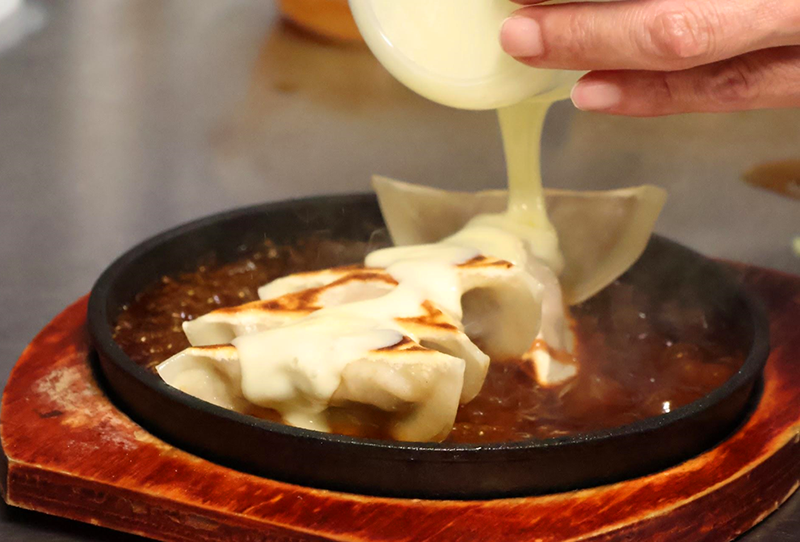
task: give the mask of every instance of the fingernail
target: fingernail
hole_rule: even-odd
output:
[[[602,111],[609,110],[619,105],[622,99],[622,92],[619,86],[612,83],[599,81],[589,81],[583,82],[579,81],[573,88],[571,92],[571,99],[573,103],[578,109],[586,111]]]
[[[539,56],[544,52],[544,45],[540,26],[536,21],[527,17],[517,16],[513,16],[506,19],[502,25],[501,30],[501,45],[505,52],[512,56],[524,58]]]

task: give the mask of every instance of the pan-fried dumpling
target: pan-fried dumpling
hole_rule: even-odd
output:
[[[397,282],[381,270],[370,270],[352,267],[344,267],[285,276],[259,289],[260,293],[276,293],[277,297],[267,297],[262,300],[228,308],[219,309],[183,324],[184,331],[190,343],[195,346],[228,344],[236,337],[280,326],[308,315],[320,309],[382,296],[395,289]]]
[[[381,410],[386,421],[386,430],[393,439],[409,441],[438,441],[444,439],[452,428],[464,385],[465,360],[424,347],[390,323],[334,311],[320,312],[281,327],[236,338],[231,346],[191,347],[157,366],[158,372],[167,383],[189,394],[226,408],[246,412],[250,404],[279,411],[287,424],[327,432],[332,414],[338,406],[352,410],[354,405]]]
[[[371,253],[366,260],[367,265],[386,267],[388,273],[403,285],[413,289],[458,322],[469,338],[480,343],[484,352],[494,359],[519,357],[528,350],[540,327],[539,309],[543,292],[542,285],[518,267],[506,261],[482,256],[476,251],[440,244],[424,246],[387,248]]]
[[[540,284],[508,262],[477,256],[471,251],[461,259],[470,258],[462,263],[438,269],[428,261],[429,268],[421,269],[411,260],[405,261],[423,274],[431,288],[418,288],[407,283],[400,288],[396,279],[386,270],[371,268],[349,268],[322,271],[320,278],[314,272],[277,279],[285,284],[289,278],[296,284],[328,284],[290,293],[277,298],[214,311],[184,324],[184,330],[192,345],[197,346],[231,343],[235,338],[289,324],[323,309],[366,317],[392,319],[402,330],[425,346],[464,359],[466,366],[461,402],[468,402],[480,391],[488,368],[489,355],[497,359],[522,356],[530,347],[540,330],[538,309],[542,292]],[[390,263],[387,259],[397,254],[380,251],[374,254],[377,262]],[[402,275],[403,269],[390,264],[389,268]],[[484,345],[484,352],[474,344],[473,339]],[[455,299],[442,301],[442,297]]]
[[[247,401],[242,397],[240,384],[241,374],[237,351],[232,345],[217,345],[199,348],[189,348],[173,356],[156,367],[158,374],[169,385],[195,397],[224,408],[244,412],[247,407]]]
[[[572,351],[573,343],[564,302],[574,304],[586,299],[620,276],[642,253],[665,198],[664,192],[652,186],[602,193],[577,193],[557,191],[547,193],[548,214],[554,227],[545,218],[543,222],[523,209],[508,208],[508,192],[492,191],[473,194],[437,190],[377,177],[373,181],[387,226],[398,248],[387,250],[402,250],[406,244],[416,247],[432,243],[474,249],[484,255],[503,259],[523,268],[543,287],[541,327],[535,345],[524,357],[532,362],[539,382],[544,385],[552,385],[576,374],[575,363],[563,363],[564,354]],[[530,201],[531,206],[542,205],[537,201]]]
[[[403,283],[411,282],[440,306],[451,307],[453,302],[448,298],[451,292],[457,293],[456,302],[458,306],[449,310],[457,319],[464,319],[466,332],[472,338],[478,337],[492,358],[519,357],[531,347],[530,334],[519,334],[515,337],[507,333],[520,325],[508,319],[497,319],[497,310],[491,310],[485,299],[470,295],[473,289],[483,293],[482,284],[472,284],[468,282],[457,289],[449,286],[448,282],[430,278],[446,276],[446,272],[455,273],[463,267],[474,267],[478,261],[499,262],[510,271],[498,277],[493,287],[498,306],[512,309],[503,312],[518,321],[525,320],[541,306],[542,318],[535,321],[540,326],[539,337],[555,349],[564,350],[571,349],[571,337],[564,314],[560,285],[556,274],[543,259],[529,252],[528,243],[519,236],[495,226],[487,226],[482,222],[476,227],[471,221],[462,230],[434,244],[391,247],[374,252],[366,257],[366,265],[386,267],[388,272]],[[539,288],[543,297],[534,301],[531,297],[514,298],[515,292],[525,289],[517,287],[516,282],[524,282],[531,288]],[[464,263],[459,263],[454,254],[481,254]],[[489,334],[474,331],[479,321]],[[557,246],[550,246],[546,251],[557,254]],[[470,309],[463,315],[462,305]],[[494,258],[487,258],[484,254],[491,254]]]
[[[309,289],[323,287],[339,280],[347,276],[354,270],[362,266],[345,266],[314,271],[297,273],[278,278],[263,286],[258,289],[258,295],[261,300],[268,300],[275,299],[284,295],[294,293]]]
[[[412,284],[445,308],[455,301],[459,304],[455,317],[464,319],[464,329],[471,338],[476,339],[494,360],[521,357],[533,363],[538,381],[544,385],[554,385],[576,375],[575,363],[565,363],[566,355],[551,356],[551,351],[569,355],[573,348],[573,337],[569,327],[556,270],[560,270],[563,264],[554,230],[547,225],[535,227],[522,216],[504,214],[478,215],[454,234],[431,244],[400,246],[380,250],[367,256],[366,265],[386,267],[388,272],[404,284]],[[514,299],[514,288],[505,288],[506,296],[489,299],[468,295],[462,296],[461,291],[448,286],[448,281],[440,279],[457,270],[460,261],[473,254],[498,259],[515,271],[515,279],[538,285],[543,294],[537,303],[532,303],[530,298]],[[531,341],[531,334],[513,334],[515,323],[496,318],[497,307],[514,308],[513,315],[517,322],[526,322],[529,314],[539,314],[536,341]],[[512,285],[507,277],[498,284]],[[462,316],[461,305],[470,309]],[[450,299],[451,291],[458,294],[455,300]],[[496,287],[495,294],[503,290]]]
[[[545,189],[547,212],[558,234],[558,242],[564,261],[564,268],[559,277],[566,302],[571,305],[586,300],[619,277],[638,259],[646,246],[666,198],[665,190],[646,185],[626,189],[592,192],[582,192]],[[496,190],[473,193],[446,191],[397,181],[382,177],[374,177],[373,182],[384,218],[395,245],[399,246],[434,243],[454,235],[478,215],[502,213],[507,207],[508,191]]]

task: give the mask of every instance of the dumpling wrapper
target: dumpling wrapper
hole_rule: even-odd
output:
[[[544,189],[549,218],[557,231],[565,266],[560,278],[565,302],[572,305],[585,301],[621,276],[641,255],[649,240],[656,221],[666,200],[666,191],[654,186],[642,186],[606,191],[574,191]],[[508,198],[507,190],[493,190],[474,193],[442,190],[375,176],[373,182],[384,219],[394,243],[398,246],[433,243],[456,233],[476,215],[505,212]]]
[[[398,333],[399,341],[389,347],[344,353],[338,369],[321,385],[314,380],[320,376],[313,373],[298,375],[293,373],[300,370],[293,361],[275,353],[271,339],[276,333],[268,332],[237,339],[238,346],[219,346],[191,347],[160,364],[156,370],[166,383],[190,395],[225,408],[244,413],[252,412],[252,405],[278,410],[288,424],[309,429],[327,431],[330,407],[349,409],[356,418],[360,415],[353,405],[374,407],[384,412],[387,420],[386,429],[393,439],[405,441],[441,441],[449,434],[455,420],[464,379],[464,360],[425,348]],[[245,378],[248,372],[267,373],[269,378]]]
[[[248,405],[241,392],[241,370],[236,349],[230,344],[197,348],[187,348],[155,367],[159,375],[167,384],[188,394],[218,406],[239,412],[244,412]]]
[[[258,297],[262,300],[269,300],[276,299],[285,295],[299,292],[305,290],[315,288],[321,288],[340,280],[349,275],[355,270],[360,269],[362,266],[345,266],[305,272],[300,272],[278,278],[262,286],[258,290]]]

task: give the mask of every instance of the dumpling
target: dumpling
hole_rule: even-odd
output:
[[[424,347],[395,327],[375,320],[323,311],[317,314],[278,328],[236,338],[232,346],[191,347],[157,366],[158,373],[170,385],[206,401],[244,413],[250,405],[277,410],[287,424],[327,432],[337,407],[375,408],[382,413],[386,432],[394,439],[408,441],[440,441],[452,430],[464,384],[465,360]]]
[[[565,302],[571,306],[586,300],[622,275],[642,254],[666,199],[666,192],[658,187],[645,185],[619,190],[584,192],[545,189],[547,212],[556,230],[564,265],[559,277]],[[508,191],[496,190],[473,193],[448,191],[406,183],[377,176],[372,179],[384,219],[396,246],[434,243],[455,234],[478,215],[502,213],[507,207]]]
[[[541,283],[534,280],[520,268],[506,261],[484,256],[471,249],[465,253],[462,248],[439,244],[424,246],[386,248],[372,253],[366,259],[367,264],[386,267],[388,273],[403,284],[414,289],[457,321],[470,339],[479,343],[483,351],[495,359],[519,357],[527,351],[538,332],[541,320],[539,309],[544,292]],[[450,248],[458,249],[470,257],[452,259],[457,252]]]
[[[271,300],[285,295],[310,289],[324,287],[349,275],[355,270],[360,269],[362,266],[345,266],[314,271],[297,273],[278,278],[259,288],[258,295],[261,300]]]
[[[237,351],[232,345],[216,345],[199,348],[189,348],[173,356],[156,367],[158,374],[167,384],[188,394],[218,406],[244,413],[248,405],[241,393],[241,374]]]
[[[425,293],[441,307],[451,307],[454,301],[458,306],[450,312],[463,321],[466,334],[477,341],[495,361],[511,358],[523,358],[533,364],[537,380],[543,385],[555,385],[575,375],[577,370],[571,354],[574,342],[562,298],[561,287],[556,272],[564,266],[555,232],[551,227],[535,227],[521,216],[504,213],[476,216],[455,233],[432,244],[401,246],[379,250],[367,256],[366,264],[387,267],[388,272],[404,284],[410,283]],[[462,295],[463,291],[450,286],[447,280],[431,280],[431,276],[446,277],[464,263],[458,263],[473,254],[491,261],[498,261],[513,270],[512,277],[500,278],[497,283],[507,288],[494,288],[494,296],[487,298],[478,287]],[[543,294],[535,303],[531,298],[515,298],[514,280],[536,285]],[[534,342],[529,333],[512,333],[533,314],[539,314]],[[514,321],[497,318],[502,314],[513,315]],[[451,300],[451,292],[458,295]],[[467,309],[462,316],[462,306]]]
[[[367,300],[382,296],[396,288],[397,282],[381,270],[371,270],[353,267],[345,267],[295,274],[280,278],[259,289],[260,293],[267,295],[274,293],[276,297],[262,297],[262,300],[233,307],[215,310],[196,319],[183,323],[183,330],[192,346],[228,344],[236,337],[274,328],[304,317],[322,308],[333,307],[348,303]]]
[[[448,268],[453,276],[437,281],[432,278],[432,272],[422,274],[434,287],[429,292],[406,285],[401,289],[389,270],[370,268],[347,268],[294,275],[277,280],[285,284],[292,280],[296,289],[307,283],[313,287],[272,299],[214,311],[184,324],[184,331],[193,346],[231,343],[235,338],[286,325],[320,310],[339,308],[340,313],[357,314],[365,317],[391,319],[406,333],[425,346],[464,359],[466,364],[462,402],[468,402],[480,391],[488,368],[489,356],[498,359],[523,356],[530,347],[540,329],[539,307],[543,291],[539,283],[531,280],[526,273],[504,261],[478,256]],[[444,312],[440,297],[452,293],[457,305]],[[377,262],[389,263],[393,253],[380,251],[375,253]],[[480,350],[473,341],[477,341],[484,347]]]

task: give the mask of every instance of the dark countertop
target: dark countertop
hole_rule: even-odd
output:
[[[429,103],[398,85],[363,48],[323,45],[277,23],[271,0],[116,0],[72,0],[65,2],[28,0],[22,9],[0,24],[0,304],[0,382],[4,383],[18,355],[35,333],[66,305],[88,291],[103,267],[132,244],[173,225],[213,212],[252,203],[313,194],[367,190],[370,174],[380,173],[415,182],[468,189],[503,185],[503,161],[494,115],[451,110]],[[709,255],[800,273],[800,259],[791,250],[792,237],[800,235],[800,202],[743,184],[741,174],[754,165],[773,160],[800,158],[800,110],[688,116],[648,120],[613,118],[581,113],[562,103],[554,108],[546,127],[544,168],[547,186],[581,189],[610,188],[647,182],[666,187],[671,197],[656,230]],[[0,507],[0,541],[134,540],[138,538],[33,513]],[[743,539],[747,541],[800,541],[800,499],[800,494]]]

